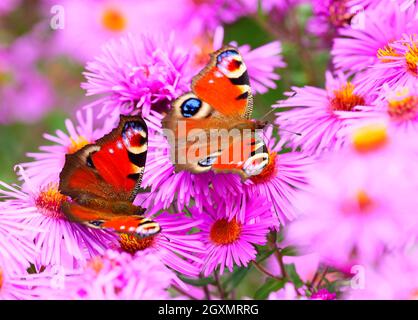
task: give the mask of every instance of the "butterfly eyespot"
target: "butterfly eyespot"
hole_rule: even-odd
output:
[[[243,166],[243,171],[249,176],[259,175],[268,164],[269,160],[269,155],[270,154],[262,152],[264,153],[257,153],[246,160]]]
[[[210,105],[198,98],[195,94],[191,93],[187,93],[177,99],[173,104],[175,110],[176,110],[178,117],[183,118],[192,118],[199,119],[208,117],[211,113],[213,109],[210,106]]]
[[[220,155],[221,153],[219,152],[215,152],[217,153],[212,154],[206,158],[199,161],[198,160],[198,165],[202,167],[211,167],[216,161]]]
[[[181,112],[184,118],[189,118],[197,114],[200,109],[202,105],[202,101],[196,98],[190,98],[183,102],[183,103],[181,106]]]
[[[93,221],[89,221],[89,224],[94,227],[98,228],[102,226],[101,225],[105,222],[101,220],[91,220]]]
[[[161,230],[161,228],[159,224],[158,223],[151,220],[147,220],[143,222],[135,229],[135,232],[137,236],[142,238],[152,236],[158,234]]]
[[[224,51],[217,56],[217,62],[218,64],[225,60],[224,59],[228,58],[232,59],[231,58],[235,59],[235,58],[240,56],[238,52],[235,50],[230,49],[225,51]]]
[[[146,151],[147,135],[147,131],[140,122],[134,121],[130,121],[125,124],[122,131],[122,139],[125,146],[129,152],[136,154],[142,153],[142,152]]]
[[[222,52],[217,56],[217,66],[220,72],[224,75],[228,77],[233,84],[238,85],[248,85],[249,81],[246,67],[245,66],[239,53],[235,50],[230,49]]]
[[[94,169],[95,168],[94,164],[92,160],[91,154],[87,156],[86,161],[87,166]]]

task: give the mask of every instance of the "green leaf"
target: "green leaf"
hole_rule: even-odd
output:
[[[192,286],[201,287],[211,284],[215,284],[215,280],[211,277],[203,278],[196,279],[188,278],[180,274],[179,273],[179,278],[186,283],[192,285]]]
[[[231,276],[226,279],[223,284],[224,287],[229,291],[237,287],[245,277],[251,268],[250,267],[250,266],[246,268],[240,268],[234,271]]]
[[[303,282],[297,272],[294,264],[293,263],[291,264],[287,264],[285,265],[285,269],[289,278],[296,288],[299,288],[303,286]]]
[[[271,278],[270,278],[266,280],[266,281],[256,292],[254,296],[254,299],[261,300],[266,299],[272,291],[273,292],[277,291],[279,290],[284,287],[284,286],[286,282],[285,280],[279,280]]]
[[[287,247],[286,247],[281,250],[281,254],[284,256],[298,256],[300,255],[297,248],[294,246],[289,246]]]
[[[262,262],[272,255],[275,251],[274,249],[269,249],[271,250],[260,250],[256,261],[258,262],[256,263],[260,263]]]

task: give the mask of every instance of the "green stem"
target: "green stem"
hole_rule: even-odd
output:
[[[225,291],[222,286],[220,279],[220,278],[217,271],[215,269],[214,273],[214,277],[219,294],[221,299],[224,300],[226,297]]]

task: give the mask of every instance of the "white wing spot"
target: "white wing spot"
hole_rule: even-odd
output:
[[[117,143],[116,145],[118,149],[123,149],[123,146],[121,142],[120,141],[118,142]]]
[[[114,150],[111,148],[110,147],[109,152],[110,154],[114,154]]]

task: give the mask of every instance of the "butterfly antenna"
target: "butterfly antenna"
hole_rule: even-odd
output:
[[[274,108],[272,109],[263,116],[260,120],[264,120],[265,119],[271,114],[274,112],[276,112],[276,109]]]
[[[145,201],[149,199],[149,197],[153,194],[150,192],[142,201],[139,205],[139,206],[143,206],[142,205]]]
[[[302,133],[296,132],[289,130],[283,129],[277,126],[275,127],[277,127],[279,131],[283,131],[291,133],[298,136],[302,136]]]

